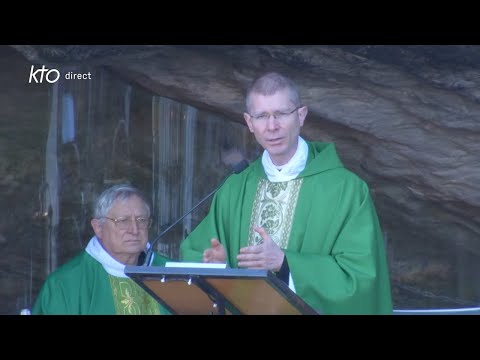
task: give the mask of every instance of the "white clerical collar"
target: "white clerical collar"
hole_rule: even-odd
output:
[[[111,275],[118,277],[127,278],[124,272],[125,265],[121,263],[112,257],[104,248],[96,236],[93,236],[90,240],[85,250],[90,255],[99,262],[100,262],[106,271]],[[147,250],[150,244],[147,243]]]
[[[295,153],[291,159],[285,164],[279,167],[273,164],[269,154],[265,149],[262,156],[262,164],[264,168],[266,174],[268,178],[271,182],[279,182],[288,181],[293,179],[297,177],[299,173],[303,171],[306,165],[307,160],[308,156],[308,146],[304,139],[299,136],[297,149]]]

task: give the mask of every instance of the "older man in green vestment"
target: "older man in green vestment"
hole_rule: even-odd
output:
[[[97,199],[94,210],[94,218],[90,221],[96,234],[90,240],[85,250],[49,275],[43,286],[32,310],[32,314],[94,315],[118,315],[165,314],[169,313],[160,304],[124,273],[125,266],[141,264],[148,242],[148,229],[151,223],[149,201],[139,190],[127,184],[120,184],[105,190]],[[155,254],[152,260],[153,265],[164,265],[167,259]]]

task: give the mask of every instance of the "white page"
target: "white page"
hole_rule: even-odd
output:
[[[186,268],[208,268],[225,269],[227,264],[223,263],[212,263],[192,262],[166,262],[165,267]]]

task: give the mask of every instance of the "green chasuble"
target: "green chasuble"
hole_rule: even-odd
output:
[[[163,307],[130,278],[117,277],[107,273],[101,264],[85,251],[81,253],[49,275],[40,292],[32,311],[32,315],[51,315],[55,314],[70,315],[140,315],[169,314]],[[152,265],[163,266],[168,259],[155,254]]]
[[[210,238],[218,238],[226,249],[228,266],[237,267],[236,257],[240,248],[257,243],[251,227],[256,224],[265,227],[274,240],[284,251],[287,258],[296,294],[321,314],[392,314],[392,304],[389,275],[383,238],[376,211],[367,184],[355,174],[345,168],[338,157],[333,143],[308,142],[309,152],[306,167],[294,181],[271,183],[266,176],[260,158],[239,174],[232,175],[215,195],[209,213],[181,244],[181,253],[183,261],[202,261],[203,250],[210,247]],[[275,195],[284,192],[284,206],[274,206]],[[272,206],[267,206],[267,201],[272,201]],[[259,200],[266,204],[258,205]],[[264,195],[268,192],[271,199]],[[277,209],[284,209],[282,214]]]

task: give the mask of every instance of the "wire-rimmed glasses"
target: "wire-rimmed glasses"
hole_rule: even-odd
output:
[[[272,115],[274,119],[282,120],[285,119],[299,109],[303,107],[303,105],[301,105],[297,107],[290,111],[276,111],[272,113],[265,112],[255,116],[248,114],[252,119],[257,120],[262,120],[260,121],[268,120]]]
[[[133,224],[132,219],[132,217],[116,218],[105,217],[102,218],[104,218],[108,219],[114,222],[115,226],[120,230],[127,230],[131,228]],[[148,229],[151,225],[152,221],[150,218],[142,217],[135,217],[134,220],[136,223],[138,228],[142,230],[144,230]]]

